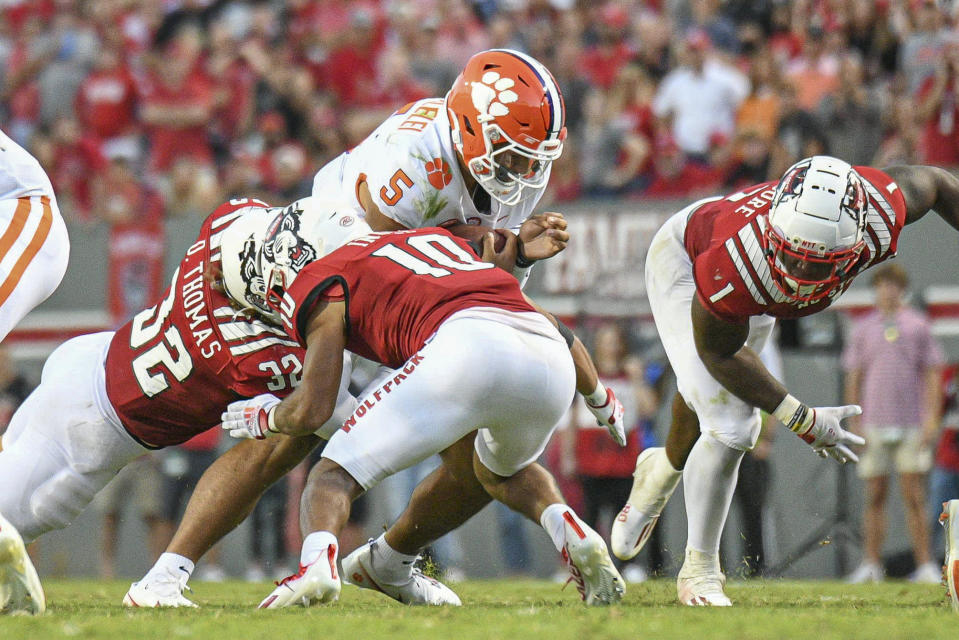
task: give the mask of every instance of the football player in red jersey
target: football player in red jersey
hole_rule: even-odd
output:
[[[218,424],[223,406],[239,398],[256,396],[269,391],[285,396],[297,382],[303,362],[303,350],[273,326],[236,313],[228,298],[211,286],[207,276],[220,259],[219,243],[224,231],[242,214],[271,218],[277,210],[255,200],[241,199],[223,205],[207,218],[195,243],[188,249],[161,301],[141,312],[119,330],[76,337],[59,346],[46,361],[40,384],[16,411],[4,436],[0,457],[0,510],[6,520],[0,520],[0,533],[16,528],[27,542],[48,531],[67,526],[121,467],[152,449],[179,444]],[[8,546],[3,538],[0,594],[13,595],[15,607],[40,612],[44,605],[42,589],[27,556],[19,554],[23,543]],[[312,437],[282,439],[276,449],[293,448],[302,458],[319,440]],[[334,430],[352,410],[355,400],[343,395],[343,411],[327,425]],[[151,605],[153,594],[130,591],[130,604]],[[264,474],[284,473],[289,468],[271,469],[276,459],[261,459]],[[178,586],[193,567],[187,567],[181,576],[171,570],[168,581]],[[191,604],[180,595],[179,605]]]
[[[374,233],[355,240],[267,289],[266,303],[281,316],[285,331],[307,349],[300,389],[283,401],[269,394],[229,405],[222,424],[235,437],[261,438],[277,433],[296,435],[312,433],[330,412],[330,394],[336,394],[344,349],[396,369],[365,394],[354,413],[330,441],[305,490],[301,520],[305,533],[300,570],[282,582],[259,606],[269,608],[337,600],[341,583],[337,570],[338,534],[348,517],[352,500],[386,477],[438,452],[445,459],[459,454],[450,448],[480,427],[473,441],[472,465],[476,480],[489,494],[541,524],[565,558],[587,604],[609,604],[622,598],[624,583],[610,561],[604,541],[565,504],[550,476],[534,463],[573,396],[577,375],[566,337],[527,301],[514,277],[472,253],[467,242],[438,227],[389,233]],[[247,243],[249,239],[224,236],[224,285],[235,301],[245,305],[246,271],[227,263],[227,256],[242,253],[226,247]],[[368,566],[354,553],[342,563],[349,580],[360,584],[372,580]],[[266,282],[274,284],[268,259],[261,271]],[[248,238],[263,237],[256,229]]]
[[[649,449],[639,455],[630,499],[614,522],[611,547],[617,556],[627,560],[640,551],[679,480],[683,478],[688,521],[687,553],[677,581],[679,599],[685,605],[730,606],[718,557],[719,540],[734,489],[742,454],[754,445],[760,429],[760,409],[775,416],[822,455],[843,462],[857,459],[850,447],[864,442],[860,437],[844,430],[841,421],[862,411],[857,405],[810,408],[791,395],[762,365],[757,355],[768,337],[776,317],[801,317],[825,309],[863,270],[895,255],[900,230],[934,208],[948,224],[959,229],[959,180],[940,168],[920,166],[894,167],[883,170],[852,166],[833,157],[817,156],[797,162],[778,183],[761,183],[736,194],[698,201],[671,217],[653,238],[646,266],[647,291],[657,328],[679,384],[673,404],[673,420],[665,448]]]

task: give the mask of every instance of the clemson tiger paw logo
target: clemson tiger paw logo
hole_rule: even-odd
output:
[[[471,97],[474,106],[480,114],[496,117],[506,116],[509,112],[508,105],[518,100],[518,94],[511,89],[515,83],[511,78],[501,77],[497,71],[488,71],[482,75],[481,82],[471,82]]]
[[[441,190],[452,181],[452,174],[450,165],[441,158],[437,157],[424,163],[429,183],[437,190]]]

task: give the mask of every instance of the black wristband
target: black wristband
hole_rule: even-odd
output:
[[[575,338],[575,336],[570,328],[567,326],[560,320],[556,317],[557,327],[560,334],[566,342],[569,348],[572,348]]]
[[[520,241],[517,246],[517,254],[515,262],[516,267],[524,269],[532,267],[536,261],[528,259],[525,254],[522,241]]]

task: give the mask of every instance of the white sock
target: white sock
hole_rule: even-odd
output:
[[[730,448],[704,433],[692,448],[684,470],[684,491],[688,522],[687,548],[709,555],[718,554],[720,539],[738,477],[738,468],[744,452]]]
[[[407,581],[412,574],[413,566],[417,559],[417,555],[412,555],[401,553],[393,549],[385,540],[385,534],[381,534],[372,544],[372,552],[374,559],[373,565],[375,569],[377,577],[382,579],[389,584],[401,584]]]
[[[571,517],[577,524],[580,528],[584,530],[588,528],[568,505],[560,503],[555,503],[547,507],[542,513],[540,517],[540,521],[541,525],[551,538],[557,550],[561,552],[566,543],[565,526],[567,517]]]
[[[644,493],[647,499],[652,501],[647,503],[638,502],[632,503],[632,507],[644,513],[660,512],[675,490],[683,475],[683,471],[675,469],[670,462],[665,448],[657,448],[651,456],[653,464],[648,476],[644,481],[644,486],[657,488]],[[631,495],[629,499],[643,499],[638,496]]]
[[[184,584],[191,576],[195,568],[194,562],[183,556],[178,554],[167,552],[163,552],[154,565],[149,571],[144,579],[154,575],[165,574],[174,575],[180,577],[185,573],[186,577]]]
[[[338,542],[336,536],[330,532],[326,531],[318,531],[310,534],[305,538],[301,549],[300,564],[303,566],[307,566],[313,563],[331,544],[336,546],[338,553]]]

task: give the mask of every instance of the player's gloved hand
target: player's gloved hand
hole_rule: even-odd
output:
[[[585,405],[595,417],[600,426],[605,426],[615,441],[621,446],[625,446],[626,442],[624,415],[624,406],[616,397],[612,389],[607,389],[600,382],[595,392],[585,397]]]
[[[847,405],[836,407],[822,407],[810,408],[788,394],[773,414],[778,418],[812,447],[815,452],[822,457],[830,457],[842,463],[850,461],[858,462],[858,457],[850,447],[865,444],[864,438],[844,429],[841,424],[842,420],[863,413],[859,405]]]
[[[272,394],[262,394],[253,398],[236,401],[228,405],[227,409],[221,416],[221,428],[229,432],[230,437],[241,439],[263,439],[279,432],[276,428],[274,422],[275,407],[282,401]]]

